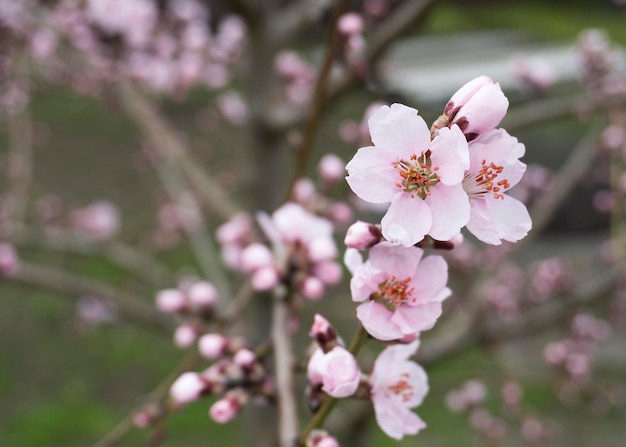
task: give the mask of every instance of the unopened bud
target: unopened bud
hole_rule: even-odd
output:
[[[226,354],[228,346],[228,339],[221,334],[213,333],[211,334],[206,334],[200,337],[198,341],[198,348],[201,355],[206,358],[211,359],[216,359]]]
[[[187,299],[185,295],[180,290],[176,289],[166,289],[157,293],[156,299],[156,303],[159,310],[163,312],[170,313],[176,313],[181,312],[186,309],[187,303]]]
[[[350,248],[361,250],[364,250],[371,247],[380,242],[382,236],[380,228],[375,225],[360,221],[357,221],[348,228],[344,241],[345,245]]]
[[[191,304],[194,308],[205,310],[212,309],[218,301],[218,292],[214,285],[207,281],[197,281],[190,286],[187,293]]]

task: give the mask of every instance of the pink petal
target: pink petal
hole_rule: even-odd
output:
[[[493,82],[490,77],[484,76],[480,76],[463,85],[458,91],[454,93],[446,106],[446,113],[449,113],[448,108],[456,108],[461,106],[467,103],[476,92],[481,88],[486,85],[492,84]]]
[[[411,435],[416,434],[422,429],[427,426],[419,417],[400,402],[390,399],[381,400],[374,397],[373,400],[376,418],[378,424],[383,431],[389,436],[397,440],[402,439],[404,435]]]
[[[369,260],[372,266],[391,275],[395,275],[398,279],[402,279],[413,276],[417,268],[423,252],[420,248],[414,247],[406,247],[388,242],[382,242],[373,247],[370,251]]]
[[[346,180],[353,192],[362,199],[368,202],[375,203],[385,203],[390,202],[398,190],[396,186],[400,179],[398,172],[392,165],[398,160],[388,149],[371,147],[360,148],[350,162],[345,166],[348,173]]]
[[[402,337],[401,331],[391,321],[392,313],[381,304],[374,301],[369,301],[362,304],[357,307],[357,317],[370,335],[380,340],[394,340]]]
[[[503,195],[503,199],[486,198],[484,199],[475,199],[471,201],[471,210],[470,219],[467,225],[468,230],[480,240],[486,243],[496,245],[500,245],[502,240],[506,240],[512,242],[516,242],[526,236],[532,227],[532,222],[528,211],[523,203],[507,195]]]
[[[448,186],[443,184],[439,184],[430,189],[431,195],[425,199],[432,212],[432,226],[428,234],[435,239],[446,241],[451,239],[457,235],[461,229],[469,220],[470,206],[469,199],[461,184],[453,186]]]
[[[414,388],[411,394],[407,394],[405,398],[403,398],[403,404],[409,408],[413,408],[422,404],[423,400],[428,393],[429,389],[428,378],[426,373],[422,367],[416,363],[411,361],[406,361],[398,375],[405,377],[407,382]]]
[[[411,108],[401,104],[395,103],[391,107],[383,106],[369,118],[369,127],[373,143],[378,147],[392,150],[397,157],[408,160],[412,154],[420,153],[427,150],[430,143],[430,132],[426,123],[418,114],[416,109]]]
[[[443,257],[437,255],[426,257],[419,263],[409,286],[413,287],[413,295],[416,299],[416,304],[434,300],[446,286],[448,278],[448,266]],[[409,301],[408,305],[414,304]]]
[[[439,167],[438,173],[443,184],[448,185],[454,185],[462,182],[465,172],[470,166],[470,160],[468,147],[466,139],[458,126],[453,125],[451,129],[445,128],[440,129],[438,135],[432,142],[430,147],[432,166]]]
[[[404,246],[411,246],[422,240],[431,228],[433,218],[430,207],[426,203],[426,202],[418,197],[412,198],[408,195],[404,193],[398,193],[394,197],[388,210],[381,222],[382,226],[382,234],[387,240],[398,243]]]
[[[471,157],[470,158],[471,170],[475,170],[479,169],[483,160],[490,162],[503,167],[503,172],[498,175],[498,180],[507,179],[511,188],[518,183],[526,170],[526,165],[518,160],[518,159],[524,155],[525,149],[524,145],[517,140],[517,138],[511,136],[503,129],[494,129],[484,134],[469,144]]]
[[[359,268],[363,265],[363,258],[359,251],[355,249],[351,248],[347,248],[344,254],[344,263],[351,274],[354,275]]]
[[[379,284],[385,280],[389,275],[384,272],[372,267],[370,263],[366,263],[361,267],[359,268],[350,281],[350,288],[353,301],[359,302],[367,300],[373,292],[378,291]]]
[[[415,306],[402,306],[396,309],[391,318],[392,323],[399,328],[403,335],[410,334],[427,330],[433,327],[436,321],[442,313],[442,304],[438,301],[433,301]]]

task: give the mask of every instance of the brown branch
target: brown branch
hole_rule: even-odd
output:
[[[186,175],[191,183],[200,195],[208,209],[221,219],[225,220],[235,213],[238,209],[221,187],[202,170],[200,166],[192,157],[188,149],[169,122],[159,113],[156,107],[147,96],[143,95],[130,82],[120,82],[115,92],[120,103],[129,117],[138,127],[154,149],[158,151],[161,156],[175,160]]]
[[[337,22],[339,18],[347,8],[347,0],[337,0],[329,26],[329,30],[327,36],[325,53],[322,65],[319,72],[314,89],[310,113],[303,132],[302,143],[299,148],[298,151],[293,174],[287,191],[286,200],[290,196],[292,188],[297,180],[305,174],[307,165],[312,152],[317,132],[321,119],[324,106],[326,99],[327,84],[333,62],[338,37]]]
[[[270,30],[271,34],[270,38],[274,41],[275,45],[280,46],[293,39],[295,35],[318,19],[324,11],[331,6],[333,0],[300,0],[292,3],[284,8],[274,20],[275,26]]]
[[[506,341],[537,333],[552,328],[558,323],[569,317],[573,309],[581,306],[585,306],[601,300],[610,298],[618,282],[623,275],[624,262],[600,271],[596,274],[582,280],[572,287],[572,291],[565,295],[554,296],[547,302],[528,311],[520,320],[512,322],[504,322],[500,320],[491,320],[475,327],[469,332],[455,339],[452,343],[435,340],[425,343],[417,357],[419,362],[424,365],[429,365],[452,357],[474,346]]]
[[[127,244],[117,240],[97,241],[84,237],[73,231],[59,227],[50,227],[40,228],[24,225],[19,225],[14,229],[11,240],[18,245],[35,245],[50,250],[60,250],[90,256],[98,256],[133,273],[139,277],[144,279],[152,284],[166,284],[172,281],[172,274],[167,267],[152,257]]]
[[[13,275],[5,276],[5,280],[9,280],[42,288],[55,291],[75,301],[83,294],[91,294],[114,303],[122,317],[147,328],[164,333],[170,333],[173,329],[173,322],[141,297],[98,281],[77,276],[67,272],[49,267],[21,261],[18,271]]]

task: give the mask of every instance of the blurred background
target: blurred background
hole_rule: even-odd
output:
[[[583,97],[576,43],[583,29],[601,29],[616,46],[626,45],[626,7],[616,0],[530,0],[522,1],[435,1],[412,30],[393,42],[379,64],[377,77],[343,95],[328,109],[317,138],[313,161],[330,151],[349,161],[360,144],[345,137],[372,101],[400,102],[416,107],[429,123],[437,117],[451,94],[468,80],[484,73],[500,83],[511,104],[511,114],[502,125],[526,145],[525,163],[542,167],[534,171],[540,184],[542,169],[558,170],[594,122],[582,107],[579,113],[562,113],[539,122],[527,118],[534,111],[523,107],[538,101],[558,108],[562,98]],[[57,289],[4,278],[0,280],[0,445],[9,447],[90,446],[144,399],[184,356],[166,332],[117,319],[114,308],[101,309],[70,282]],[[198,270],[188,243],[175,231],[165,232],[162,222],[168,200],[150,166],[150,156],[139,132],[109,96],[89,97],[57,83],[32,78],[29,112],[32,120],[33,169],[31,187],[32,215],[49,216],[44,225],[68,226],[76,212],[94,203],[114,204],[120,214],[119,240],[154,255],[173,277],[146,271],[142,278],[123,269],[100,254],[91,255],[87,249],[68,250],[40,238],[23,236],[14,241],[21,258],[127,291],[152,306],[157,288],[169,286],[176,278]],[[624,325],[613,324],[611,336],[599,343],[593,357],[593,386],[574,396],[563,389],[561,379],[543,356],[546,345],[569,337],[572,319],[564,318],[560,324],[519,340],[471,348],[427,368],[432,391],[418,412],[428,425],[427,431],[398,443],[387,438],[370,418],[364,424],[362,446],[496,446],[621,446],[626,435],[626,362]],[[216,107],[219,95],[200,86],[181,97],[160,98],[161,112],[173,123],[201,166],[211,172],[228,193],[245,203],[251,203],[247,179],[255,169],[247,149],[253,136]],[[596,258],[577,261],[579,256],[597,252],[609,233],[610,215],[602,205],[603,178],[607,178],[608,165],[601,163],[576,186],[532,250],[523,256],[525,265],[541,259],[571,260],[582,273]],[[163,446],[243,445],[240,422],[221,426],[208,419],[206,402],[197,402],[170,417]],[[336,287],[324,306],[337,316],[337,325],[349,335],[354,326],[353,305],[345,295],[345,288]],[[318,61],[325,28],[321,25],[303,34],[289,46]],[[462,391],[478,398],[486,413],[464,411],[452,391]],[[0,145],[3,171],[8,169],[9,120],[0,120]],[[148,432],[134,428],[119,445],[145,445]],[[604,302],[581,311],[609,318],[613,310]],[[4,59],[16,56],[7,41],[0,43]],[[540,74],[530,81],[520,73],[526,69]],[[210,2],[215,15],[220,14],[219,2]],[[351,9],[358,10],[361,2],[350,2]],[[0,0],[0,10],[10,2]],[[337,195],[348,189],[341,184]],[[462,295],[463,283],[455,286]],[[220,221],[209,223],[212,230]]]

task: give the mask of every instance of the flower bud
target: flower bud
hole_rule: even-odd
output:
[[[19,259],[15,249],[13,245],[9,243],[0,243],[0,274],[10,276],[14,274],[18,271],[19,267]]]
[[[211,309],[216,305],[218,298],[218,294],[217,290],[213,284],[207,281],[197,281],[190,286],[187,292],[188,297],[191,304],[194,308],[205,310]]]
[[[170,313],[177,313],[185,310],[187,303],[187,299],[185,295],[180,290],[176,289],[166,289],[157,293],[156,299],[156,303],[159,310],[163,312]]]
[[[320,160],[318,166],[318,172],[321,179],[328,184],[334,184],[345,176],[345,162],[341,158],[334,154],[325,154]]]
[[[237,351],[233,357],[233,362],[238,365],[245,369],[248,369],[253,366],[256,362],[256,356],[253,352],[248,349],[243,348]]]
[[[318,314],[315,314],[313,324],[311,328],[310,335],[318,344],[323,351],[327,352],[335,346],[337,345],[337,334],[330,323],[322,316]]]
[[[270,267],[273,263],[273,255],[269,248],[265,245],[260,243],[252,243],[243,250],[240,258],[241,268],[245,271],[251,272],[263,267]]]
[[[192,345],[196,339],[198,334],[197,328],[191,324],[182,324],[175,330],[174,337],[174,342],[177,347],[182,348],[186,348]]]
[[[453,124],[457,124],[469,142],[485,131],[493,129],[500,123],[508,108],[508,102],[499,85],[486,76],[480,76],[462,86],[451,98],[445,107],[443,117],[437,120],[433,127],[438,128],[446,126],[450,128]]]
[[[314,266],[313,271],[314,275],[320,279],[324,284],[330,285],[337,284],[341,279],[342,275],[342,271],[341,267],[338,263],[330,261],[325,261],[318,263]]]
[[[198,348],[201,355],[208,359],[216,359],[226,354],[228,347],[228,339],[220,334],[213,333],[209,334],[206,334],[200,337],[198,341]]]
[[[323,373],[323,383],[322,390],[334,397],[338,398],[347,397],[355,393],[360,381],[361,372],[353,355],[348,351],[340,346],[337,346],[329,352],[325,354],[325,367]]]
[[[325,289],[324,283],[319,279],[317,277],[309,276],[300,284],[300,290],[303,295],[311,300],[315,300],[319,299],[323,296]]]
[[[246,401],[247,397],[243,392],[234,390],[235,391],[230,392],[223,398],[215,402],[211,407],[209,411],[210,417],[216,422],[222,424],[229,422],[238,415]]]
[[[276,286],[280,281],[280,277],[278,271],[273,267],[268,266],[259,269],[255,271],[251,278],[251,283],[254,290],[259,291],[264,291],[269,290]]]
[[[344,241],[344,242],[347,247],[360,250],[364,250],[373,246],[381,241],[381,231],[377,226],[361,221],[357,221],[348,228]]]
[[[198,399],[200,397],[209,390],[209,384],[199,374],[192,372],[185,372],[173,383],[170,389],[170,396],[174,401],[178,405],[186,404]]]
[[[337,24],[339,32],[346,36],[350,36],[361,33],[363,30],[363,19],[361,15],[353,12],[349,12],[342,15],[339,19]]]

